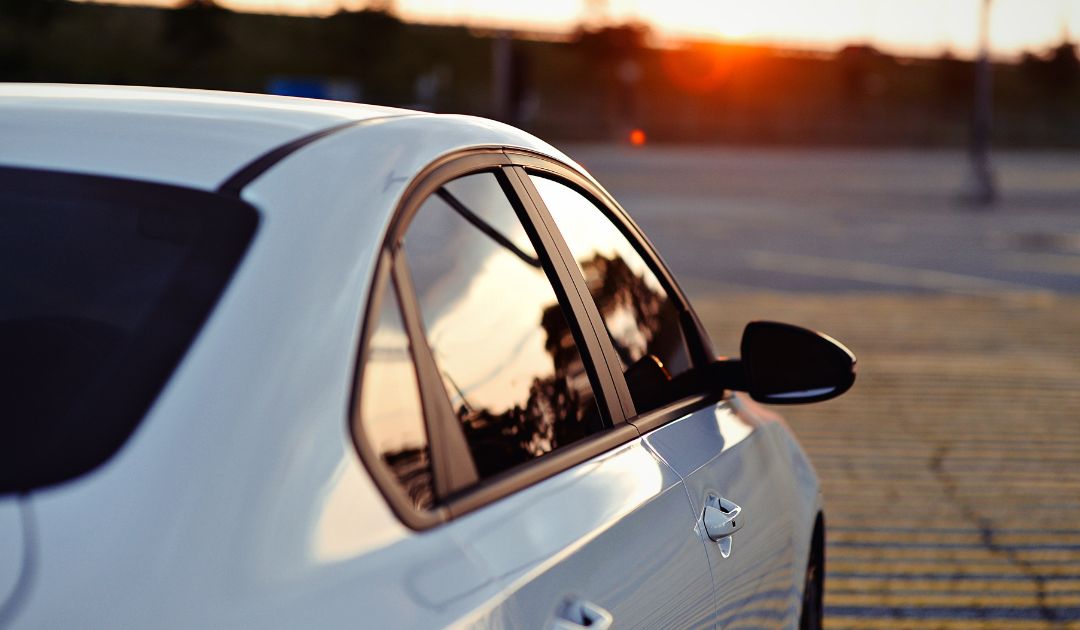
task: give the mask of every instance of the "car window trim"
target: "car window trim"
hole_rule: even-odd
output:
[[[714,355],[706,333],[683,292],[651,243],[636,224],[604,189],[580,174],[547,157],[524,152],[508,151],[506,156],[522,169],[522,173],[536,199],[538,210],[558,236],[558,241],[566,259],[577,269],[577,264],[561,236],[539,194],[526,175],[535,173],[568,186],[591,201],[610,220],[648,264],[675,302],[694,369],[714,360]],[[729,397],[731,392],[708,390],[707,384],[702,384],[701,391],[640,415],[633,413],[626,416],[626,421],[637,427],[642,434],[703,407]],[[587,287],[584,293],[602,332],[601,339],[609,365],[608,370],[618,387],[629,394],[620,362]],[[585,286],[579,271],[573,275]]]
[[[400,250],[409,223],[423,202],[449,181],[472,173],[487,172],[499,173],[500,183],[531,239],[541,244],[536,253],[556,271],[567,262],[553,255],[549,237],[534,224],[532,202],[514,183],[518,176],[505,170],[511,165],[503,146],[474,148],[446,155],[431,164],[412,180],[394,211],[383,238],[366,301],[353,379],[353,391],[348,421],[350,434],[362,462],[391,509],[403,524],[416,531],[426,530],[483,507],[639,437],[639,429],[626,422],[614,423],[615,418],[624,419],[620,405],[607,403],[603,391],[613,392],[614,378],[596,347],[582,347],[582,358],[591,382],[600,386],[594,393],[607,428],[568,446],[484,480],[428,510],[415,508],[390,471],[368,445],[359,422],[362,378],[373,332],[372,317],[377,314],[388,282],[401,292],[392,279],[395,253]],[[554,278],[545,270],[561,304],[572,307],[568,323],[578,343],[584,345],[582,338],[594,337],[596,345],[607,330],[596,330],[591,319],[580,315],[585,306],[576,291],[568,290],[559,274]],[[417,372],[418,387],[433,390],[449,400],[442,381]],[[408,301],[398,293],[403,322],[419,316],[414,294]],[[416,340],[410,335],[410,345],[422,343],[430,350],[425,335]],[[432,432],[425,412],[425,427],[431,447]]]
[[[602,357],[613,384],[613,390],[610,399],[613,403],[617,401],[618,409],[611,405],[613,414],[618,413],[618,423],[637,415],[634,403],[625,381],[621,376],[622,370],[618,355],[610,341],[600,313],[578,268],[578,264],[554,222],[541,196],[523,168],[517,166],[508,169],[513,175],[519,196],[528,200],[528,211],[533,222],[544,227],[547,246],[558,254],[563,282],[573,287],[584,314],[595,332],[596,342],[600,352],[593,356]]]
[[[404,249],[391,252],[391,274],[415,369],[432,466],[433,485],[436,498],[443,502],[456,493],[477,483],[479,479],[463,430],[455,415],[450,401],[441,385],[442,379],[432,351],[423,332],[423,324]],[[439,390],[423,384],[440,383]]]
[[[437,190],[435,194],[467,221],[512,254],[531,267],[542,269],[542,263],[539,257],[534,257],[525,252],[499,231],[477,215],[443,186]]]
[[[393,473],[368,443],[361,427],[361,404],[363,393],[363,379],[364,371],[371,348],[370,342],[377,326],[370,325],[380,312],[387,289],[396,291],[391,277],[393,265],[392,255],[388,249],[382,249],[379,254],[361,322],[362,326],[354,369],[353,384],[348,422],[351,440],[364,466],[393,512],[405,525],[415,530],[424,530],[446,521],[449,511],[444,505],[437,505],[427,510],[421,510],[414,507],[411,500],[399,484]],[[425,419],[425,428],[430,446],[430,433]],[[419,373],[416,380],[419,388]],[[398,297],[398,307],[402,308]],[[405,315],[401,312],[403,322]],[[412,353],[410,338],[410,354]]]
[[[458,518],[551,477],[572,467],[583,463],[640,437],[638,429],[629,423],[606,429],[516,467],[502,472],[480,481],[478,485],[446,503],[450,518]]]
[[[707,332],[697,316],[684,292],[646,235],[620,204],[599,184],[575,170],[545,155],[518,149],[508,149],[505,154],[512,164],[522,167],[526,173],[535,174],[555,180],[568,186],[589,198],[608,219],[615,225],[658,276],[661,283],[675,302],[687,339],[692,363],[696,367],[715,361],[716,355]],[[616,373],[621,376],[621,369]]]
[[[581,340],[575,334],[575,341],[584,344],[588,351],[587,362],[593,364],[602,390],[593,393],[610,426],[618,426],[633,415],[633,405],[624,382],[621,388],[612,368],[611,355],[613,351],[607,337],[607,333],[581,276],[576,270],[577,264],[560,236],[553,236],[554,226],[535,189],[523,171],[516,167],[507,167],[504,171],[513,189],[512,193],[519,198],[526,220],[522,220],[533,226],[525,228],[535,233],[552,265],[556,278],[549,278],[559,294],[560,301],[571,305],[571,317],[578,323],[570,327],[581,331]]]
[[[642,436],[673,421],[709,407],[712,407],[731,397],[731,393],[723,390],[716,390],[695,394],[677,400],[628,420],[628,424],[633,425]]]

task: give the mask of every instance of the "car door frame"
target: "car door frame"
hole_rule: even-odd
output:
[[[639,227],[601,186],[580,172],[549,156],[519,148],[484,146],[451,153],[433,162],[412,180],[395,209],[383,239],[367,299],[354,373],[349,430],[357,451],[390,506],[402,522],[414,530],[425,530],[463,515],[610,450],[667,423],[730,396],[728,391],[702,391],[641,415],[636,412],[616,352],[576,262],[530,178],[531,173],[552,177],[598,202],[598,206],[653,269],[676,306],[694,368],[714,358],[707,334],[675,279]],[[435,411],[433,399],[447,396],[440,377],[434,372],[416,298],[408,286],[407,262],[401,245],[411,220],[426,199],[448,181],[479,172],[494,172],[538,253],[579,348],[607,429],[508,471],[480,481],[444,499],[433,510],[416,510],[357,427],[363,370],[373,329],[372,322],[387,286],[395,289],[417,368],[417,377],[429,441],[433,460],[452,460],[471,456],[462,440],[436,439],[459,429],[445,407]]]
[[[626,422],[622,400],[629,400],[629,392],[616,390],[618,381],[611,376],[601,343],[608,340],[600,336],[593,323],[599,321],[599,313],[589,314],[590,303],[582,300],[574,281],[583,284],[567,264],[521,184],[523,177],[501,147],[479,147],[447,155],[428,166],[411,182],[393,214],[381,245],[366,303],[353,378],[354,383],[349,418],[350,434],[359,456],[394,513],[406,526],[419,531],[429,529],[475,510],[639,437],[638,429]],[[408,284],[407,261],[401,244],[412,218],[426,199],[448,181],[479,172],[494,172],[527,233],[535,243],[546,274],[560,304],[566,311],[568,324],[580,350],[606,429],[513,469],[484,480],[446,498],[430,510],[417,510],[366,440],[358,423],[362,390],[362,375],[374,329],[373,323],[388,286],[395,290],[412,350],[430,448],[444,452],[432,454],[432,459],[451,460],[472,457],[462,440],[436,439],[460,430],[453,415],[435,407],[447,396],[441,380],[430,362],[430,347],[424,334],[417,299]]]
[[[690,355],[692,369],[697,369],[715,360],[716,355],[708,335],[681,288],[643,231],[609,193],[592,179],[552,158],[532,152],[520,150],[507,150],[507,156],[515,166],[520,167],[524,186],[537,210],[555,234],[560,234],[543,200],[528,176],[533,173],[550,178],[570,187],[592,202],[619,231],[653,271],[677,310],[679,321]],[[702,383],[698,391],[654,410],[638,414],[632,402],[623,405],[624,421],[636,427],[641,435],[676,419],[730,397],[732,393],[726,390],[715,390]],[[604,345],[608,362],[607,371],[621,390],[628,392],[621,363],[593,300],[582,280],[581,284],[582,296],[596,318],[593,323]],[[581,277],[576,260],[560,235],[557,239],[564,262],[576,271],[576,276]]]

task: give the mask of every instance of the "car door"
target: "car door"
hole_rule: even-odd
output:
[[[530,188],[572,255],[607,330],[602,341],[611,343],[618,358],[611,369],[629,391],[634,408],[627,420],[642,432],[646,446],[677,473],[686,487],[709,560],[716,589],[718,626],[779,626],[797,623],[798,597],[794,568],[791,474],[780,437],[770,425],[756,422],[752,412],[739,406],[739,399],[709,395],[710,384],[696,381],[694,366],[713,357],[704,332],[668,272],[638,230],[598,187],[576,174],[544,160],[524,156],[518,160],[529,169]],[[721,537],[729,526],[739,531]]]
[[[379,385],[363,386],[356,434],[362,454],[398,515],[415,529],[449,535],[491,578],[484,602],[464,623],[513,628],[644,627],[699,627],[713,625],[714,593],[710,570],[681,479],[626,422],[594,326],[581,298],[581,280],[551,248],[551,238],[528,199],[521,196],[521,175],[500,152],[456,161],[422,178],[397,223],[382,259],[408,341],[371,346],[385,357],[408,355],[414,363],[426,428],[423,435],[398,429],[395,409],[363,406],[367,396],[379,395]]]

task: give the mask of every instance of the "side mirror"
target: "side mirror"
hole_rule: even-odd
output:
[[[782,323],[760,321],[748,323],[743,334],[740,360],[717,361],[710,366],[709,376],[715,386],[746,392],[756,401],[769,404],[797,404],[817,402],[837,397],[847,391],[854,383],[856,357],[839,342],[821,333]]]

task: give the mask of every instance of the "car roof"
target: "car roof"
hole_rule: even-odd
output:
[[[107,175],[213,189],[247,164],[274,149],[304,137],[345,123],[402,116],[435,116],[396,108],[299,98],[185,89],[88,85],[0,84],[0,165],[28,167]]]

